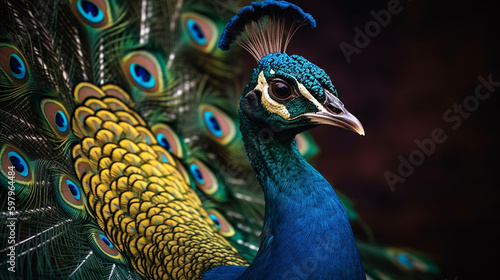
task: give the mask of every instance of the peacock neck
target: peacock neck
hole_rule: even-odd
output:
[[[260,249],[254,261],[239,279],[292,279],[296,277],[300,279],[365,279],[364,273],[346,212],[331,186],[300,154],[292,136],[287,136],[250,125],[250,122],[240,115],[243,140],[250,160],[264,191],[266,203],[265,218]]]

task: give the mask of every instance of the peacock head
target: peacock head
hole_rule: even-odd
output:
[[[297,55],[289,55],[285,53],[272,53],[263,57],[254,70],[250,80],[245,89],[240,101],[240,118],[250,120],[248,124],[242,123],[242,125],[250,125],[260,129],[270,128],[276,136],[290,138],[303,131],[321,124],[331,125],[347,129],[364,135],[364,130],[358,119],[347,111],[337,95],[337,91],[325,71],[301,56]]]
[[[223,50],[228,50],[231,43],[236,42],[249,52],[258,61],[258,65],[255,69],[240,101],[240,111],[241,129],[244,135],[251,126],[255,130],[271,129],[277,137],[293,138],[296,134],[320,124],[333,125],[357,132],[364,136],[364,130],[360,122],[344,108],[343,103],[338,99],[336,90],[327,74],[322,69],[300,56],[285,54],[286,48],[292,36],[299,27],[304,26],[316,27],[316,22],[313,17],[294,4],[285,1],[265,0],[261,2],[254,2],[240,10],[227,24],[221,36],[219,47]]]

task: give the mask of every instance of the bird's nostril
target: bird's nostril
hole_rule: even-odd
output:
[[[341,114],[344,112],[341,109],[335,106],[333,106],[335,105],[329,102],[326,102],[325,107],[332,112],[336,114]]]
[[[326,98],[324,102],[324,106],[331,112],[339,115],[344,113],[343,107],[344,109],[344,104],[336,97],[331,94],[327,91],[325,89],[326,97]]]

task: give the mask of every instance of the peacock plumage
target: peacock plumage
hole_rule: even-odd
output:
[[[241,4],[237,1],[130,1],[96,0],[40,1],[1,0],[0,35],[0,183],[2,236],[0,279],[398,279],[424,279],[438,272],[432,262],[415,252],[375,244],[368,228],[347,199],[335,193],[332,186],[304,159],[318,152],[314,142],[305,131],[320,124],[334,125],[363,134],[361,123],[345,109],[330,79],[322,69],[302,57],[285,53],[286,46],[297,28],[304,25],[315,27],[314,19],[295,5],[280,0]],[[229,45],[236,40],[259,61],[246,86],[241,49]]]

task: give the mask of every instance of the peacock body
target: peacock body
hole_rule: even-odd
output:
[[[295,5],[282,1],[265,1],[245,7],[234,1],[130,1],[96,0],[42,1],[1,0],[0,35],[0,181],[2,234],[0,279],[365,279],[392,279],[403,275],[409,279],[422,279],[437,269],[417,253],[378,246],[371,242],[369,229],[360,230],[357,244],[350,226],[364,228],[364,223],[344,198],[344,207],[330,185],[303,157],[314,153],[316,147],[305,131],[320,124],[339,126],[363,134],[362,125],[343,106],[330,79],[324,71],[302,57],[284,53],[289,38],[300,24],[315,27],[314,19]],[[243,87],[241,50],[227,48],[235,40],[253,54],[258,62],[247,85]]]

